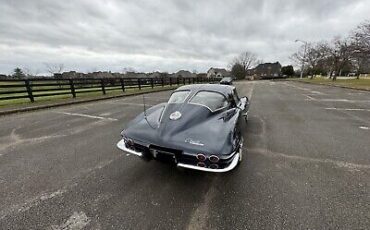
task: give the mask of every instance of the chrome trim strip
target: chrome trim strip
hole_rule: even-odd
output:
[[[197,170],[209,172],[219,172],[219,173],[223,172],[227,172],[233,169],[237,166],[239,159],[239,151],[235,156],[233,160],[229,166],[225,168],[221,169],[214,169],[202,167],[187,164],[179,163],[178,162],[177,166],[180,167],[184,168]]]
[[[117,144],[117,147],[122,150],[128,153],[139,156],[140,157],[141,157],[144,155],[140,152],[138,152],[131,149],[127,148],[125,144],[124,139],[120,140]]]

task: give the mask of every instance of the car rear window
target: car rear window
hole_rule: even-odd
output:
[[[190,91],[189,90],[179,91],[173,93],[170,98],[168,102],[169,103],[183,103],[186,99],[190,93]]]
[[[189,103],[194,104],[198,104],[206,107],[212,111],[214,111],[224,107],[227,106],[227,101],[225,96],[221,94],[216,92],[204,91],[199,91],[189,102]]]

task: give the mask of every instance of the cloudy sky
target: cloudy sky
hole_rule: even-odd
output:
[[[165,71],[172,72],[181,69],[205,71],[210,67],[226,67],[235,55],[246,50],[254,52],[265,62],[279,61],[283,64],[290,64],[289,56],[300,46],[294,42],[297,38],[308,41],[318,41],[331,38],[338,35],[345,36],[358,24],[370,18],[370,0],[212,0],[134,0],[130,1],[118,0],[63,0],[58,1],[48,0],[0,0],[0,73],[8,74],[17,66],[41,73],[45,72],[45,63],[63,63],[66,70],[90,71],[103,70],[120,71],[127,66],[139,71]]]

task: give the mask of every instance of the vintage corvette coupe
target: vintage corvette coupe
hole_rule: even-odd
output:
[[[129,123],[127,127],[121,133],[122,139],[118,142],[117,147],[125,152],[136,155],[146,160],[154,159],[167,162],[171,162],[179,167],[212,172],[226,172],[235,168],[242,159],[243,139],[241,132],[241,125],[247,118],[248,114],[249,102],[247,97],[239,98],[234,86],[215,84],[194,84],[180,87],[172,93],[167,103],[158,104],[146,110]]]

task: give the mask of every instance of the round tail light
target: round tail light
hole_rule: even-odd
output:
[[[219,161],[219,157],[215,155],[211,155],[209,158],[209,160],[213,163],[217,163]]]
[[[197,156],[196,156],[199,161],[205,161],[206,160],[206,156],[203,154],[197,154]]]
[[[206,167],[205,163],[203,162],[199,162],[198,161],[197,166],[202,167]]]
[[[134,141],[128,138],[126,138],[124,139],[127,146],[132,147],[134,146]]]

